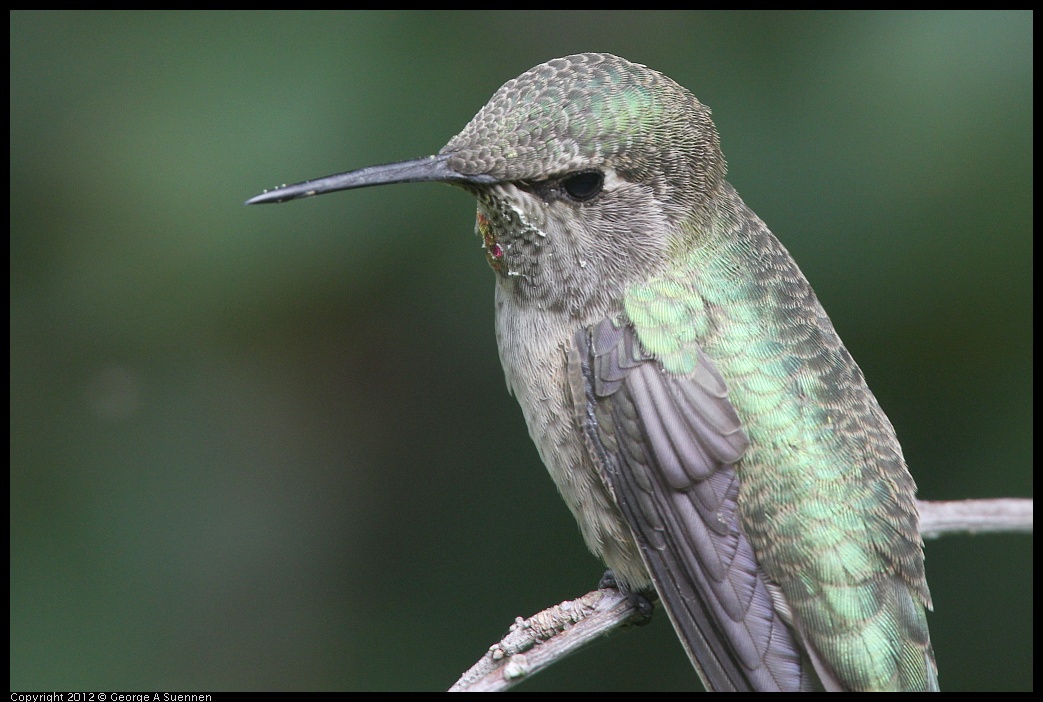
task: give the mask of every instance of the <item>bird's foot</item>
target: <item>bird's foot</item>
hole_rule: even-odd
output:
[[[632,591],[617,580],[613,571],[610,569],[605,572],[598,585],[599,589],[616,589],[629,600],[636,612],[631,622],[638,626],[643,626],[650,622],[654,611],[654,601],[658,598],[654,588],[649,588],[643,591]]]

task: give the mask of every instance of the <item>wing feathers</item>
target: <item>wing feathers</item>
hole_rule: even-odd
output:
[[[607,319],[576,335],[570,368],[574,388],[583,385],[587,402],[585,426],[595,457],[633,531],[665,607],[708,688],[716,690],[809,690],[817,681],[806,658],[776,608],[746,536],[740,531],[737,510],[739,483],[735,468],[749,443],[727,394],[726,383],[711,362],[699,351],[696,368],[683,378],[668,373],[642,347],[631,327]]]

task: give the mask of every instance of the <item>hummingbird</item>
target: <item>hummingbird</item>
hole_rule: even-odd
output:
[[[478,199],[476,231],[495,278],[496,339],[509,390],[520,403],[530,436],[591,551],[605,562],[622,592],[657,594],[706,689],[714,691],[937,691],[937,670],[924,609],[931,609],[913,483],[894,429],[792,256],[725,179],[726,165],[710,111],[687,89],[657,71],[610,54],[586,53],[550,60],[505,83],[459,134],[433,156],[356,170],[264,192],[246,204],[271,203],[380,184],[433,181],[459,186]]]

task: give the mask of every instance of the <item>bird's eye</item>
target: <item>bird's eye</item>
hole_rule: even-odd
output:
[[[603,175],[595,170],[573,174],[561,180],[561,186],[568,196],[577,201],[588,201],[595,197],[602,192],[604,181]]]

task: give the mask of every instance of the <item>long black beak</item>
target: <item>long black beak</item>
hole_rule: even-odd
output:
[[[452,154],[444,154],[407,161],[373,166],[269,190],[246,201],[247,205],[255,204],[276,203],[337,191],[378,185],[409,182],[443,182],[459,184],[487,184],[495,182],[495,178],[488,175],[465,175],[454,170],[447,164]]]

